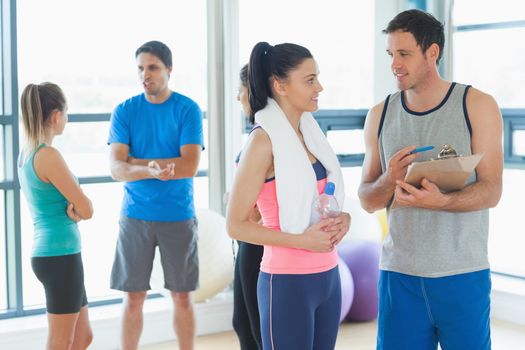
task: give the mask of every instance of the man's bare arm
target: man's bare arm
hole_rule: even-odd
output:
[[[389,204],[393,197],[397,179],[404,179],[408,165],[418,156],[409,154],[416,146],[409,146],[402,149],[392,156],[388,163],[387,171],[383,174],[380,158],[378,140],[378,130],[382,111],[384,107],[384,103],[380,103],[371,109],[366,117],[364,132],[366,148],[362,171],[362,177],[358,192],[361,204],[366,211],[371,212],[384,208]]]
[[[167,180],[171,174],[172,169],[168,168],[157,168],[146,165],[141,165],[131,164],[128,162],[129,154],[129,146],[121,143],[111,143],[110,148],[110,169],[112,178],[118,181],[133,181],[156,178],[162,180]]]
[[[161,169],[167,168],[170,164],[174,164],[174,175],[169,178],[172,179],[176,179],[193,177],[197,174],[200,158],[202,146],[197,144],[188,144],[180,147],[181,156],[179,157],[158,159],[145,159],[131,158],[127,161],[132,165],[148,166],[152,161],[157,163]]]

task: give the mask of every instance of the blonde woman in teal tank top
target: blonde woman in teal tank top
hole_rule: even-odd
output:
[[[68,120],[66,101],[62,91],[57,85],[50,83],[30,84],[24,89],[21,99],[22,117],[26,139],[24,150],[20,155],[18,171],[20,184],[29,206],[34,225],[34,239],[31,260],[33,271],[44,287],[46,294],[46,303],[49,329],[46,350],[86,349],[92,341],[92,333],[89,321],[81,255],[80,233],[77,225],[78,221],[91,218],[93,211],[91,202],[82,191],[75,176],[71,173],[59,151],[52,147],[54,137],[62,133]]]

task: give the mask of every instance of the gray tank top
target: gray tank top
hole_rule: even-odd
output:
[[[389,231],[383,245],[380,269],[424,277],[439,277],[477,271],[489,268],[487,247],[488,243],[488,209],[466,212],[451,212],[413,208],[398,207],[394,209],[387,208]],[[423,146],[434,145],[436,149],[419,154],[417,161],[424,161],[436,158],[442,144],[451,144],[460,155],[471,155],[471,129],[465,105],[465,99],[469,86],[456,83],[452,83],[447,95],[439,105],[427,112],[413,112],[408,109],[401,92],[394,93],[386,99],[378,132],[379,138],[379,147],[382,169],[385,173],[388,161],[395,152],[409,145]],[[467,180],[468,184],[477,181],[475,172]]]

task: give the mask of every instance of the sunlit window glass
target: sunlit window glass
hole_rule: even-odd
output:
[[[333,109],[370,107],[373,99],[373,67],[374,37],[374,1],[340,0],[322,2],[314,0],[293,0],[287,1],[269,0],[267,1],[239,1],[239,29],[240,61],[241,65],[247,62],[252,48],[258,41],[266,41],[273,45],[285,42],[291,42],[305,46],[311,51],[318,64],[320,72],[319,79],[324,88],[319,100],[320,109]]]
[[[340,155],[361,154],[365,153],[363,130],[359,129],[360,130],[332,130],[327,132],[327,138],[335,153]]]
[[[497,2],[484,0],[454,0],[453,17],[453,21],[454,25],[467,25],[485,23],[490,23],[512,21],[525,20],[523,2],[519,0],[498,0]]]
[[[525,130],[515,130],[512,135],[513,139],[513,155],[522,156],[520,157],[525,157]]]
[[[6,249],[5,240],[5,204],[5,192],[0,190],[0,266],[6,267],[6,257],[5,253]],[[6,269],[2,268],[0,271],[0,310],[6,309],[7,305],[6,274]]]
[[[513,28],[511,29],[500,29],[458,32],[454,34],[453,65],[454,69],[453,76],[455,81],[470,84],[479,89],[493,95],[501,108],[523,108],[525,104],[525,83],[525,67],[523,63],[525,59],[525,28]],[[490,43],[489,48],[486,43]]]
[[[85,1],[55,0],[21,0],[17,3],[19,87],[21,91],[29,82],[51,81],[60,85],[67,95],[71,113],[109,113],[118,103],[142,91],[138,76],[134,53],[139,46],[150,40],[161,40],[169,46],[173,55],[173,70],[169,84],[173,89],[194,99],[202,109],[206,109],[206,0],[188,1],[153,0],[143,1],[114,0],[110,1],[97,0]]]
[[[504,185],[502,197],[498,205],[494,208],[490,210],[489,249],[489,256],[492,270],[525,277],[525,256],[523,253],[523,248],[525,241],[521,234],[523,226],[523,207],[517,203],[523,203],[525,195],[524,171],[515,169],[505,169],[503,180]]]
[[[4,180],[5,178],[5,159],[3,155],[4,155],[4,127],[2,126],[0,126],[0,181]]]
[[[173,52],[173,68],[168,87],[195,100],[204,112],[207,107],[207,84],[206,77],[207,55],[206,23],[207,18],[206,1],[177,2],[165,0],[133,1],[116,0],[110,2],[98,0],[83,2],[63,0],[38,1],[34,0],[21,0],[17,2],[19,92],[30,82],[52,81],[61,86],[67,98],[69,115],[96,113],[111,113],[116,105],[128,98],[143,92],[134,56],[137,48],[147,41],[158,40],[167,44]],[[118,222],[122,197],[122,183],[82,185],[87,195],[92,199],[95,212],[93,219],[80,223],[87,292],[89,300],[114,297],[116,292],[109,289],[109,278],[118,229]],[[109,176],[108,122],[75,122],[67,125],[63,135],[55,139],[54,144],[62,153],[73,173],[78,177]],[[45,301],[43,289],[32,272],[30,262],[33,228],[25,199],[22,195],[21,204],[23,278],[24,307],[42,307]],[[208,178],[195,180],[195,202],[208,208]],[[207,169],[207,156],[204,152],[199,169]],[[205,120],[204,129],[207,133],[207,124]],[[151,12],[154,17],[144,15]]]
[[[77,176],[96,176],[109,175],[109,147],[107,144],[109,126],[109,122],[91,122],[87,123],[68,123],[63,134],[55,138],[53,145],[60,150],[72,172]]]

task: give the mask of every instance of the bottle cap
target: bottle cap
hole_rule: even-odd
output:
[[[324,193],[328,195],[334,195],[335,189],[335,184],[332,182],[327,182],[325,188]]]

